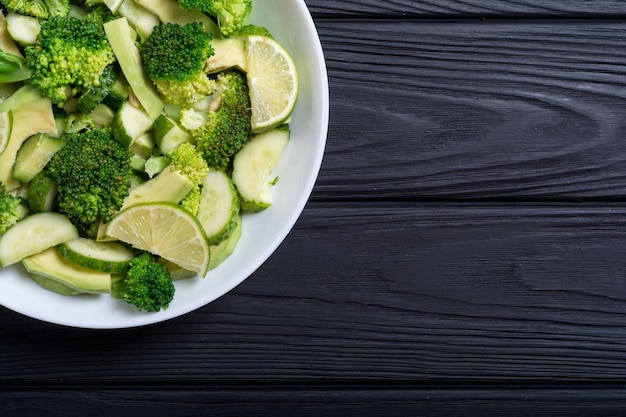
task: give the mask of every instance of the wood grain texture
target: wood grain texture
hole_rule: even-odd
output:
[[[318,25],[329,67],[331,98],[331,128],[322,172],[314,196],[319,199],[394,198],[419,200],[490,199],[511,200],[624,199],[626,192],[626,142],[625,138],[626,84],[626,24],[619,22],[457,22],[323,21]]]
[[[391,18],[408,18],[415,17],[438,18],[519,17],[543,18],[548,17],[573,18],[588,17],[601,17],[620,18],[626,15],[626,7],[622,1],[618,0],[573,1],[563,0],[527,0],[523,1],[507,0],[407,0],[382,1],[372,0],[305,0],[310,10],[315,17],[337,17],[371,16]]]
[[[317,24],[327,59],[331,91],[331,120],[326,157],[311,201],[290,236],[258,271],[232,292],[201,309],[166,323],[117,331],[89,331],[46,324],[0,308],[0,416],[186,416],[191,415],[326,416],[623,416],[626,412],[626,328],[624,317],[626,309],[626,143],[624,136],[626,101],[626,6],[619,0],[572,1],[510,0],[337,1],[307,0]]]
[[[485,382],[609,382],[626,380],[625,271],[626,205],[538,206],[495,205],[337,204],[317,204],[309,207],[292,235],[260,270],[231,293],[198,311],[163,324],[120,331],[88,331],[48,325],[2,310],[3,325],[0,329],[0,377],[5,387],[47,385],[54,381],[72,385],[107,384],[206,384],[233,381],[255,383],[346,383]]]
[[[304,386],[293,385],[224,387],[219,385],[212,387],[179,388],[175,387],[156,387],[137,398],[137,392],[134,388],[117,387],[72,391],[38,390],[0,392],[0,417],[26,417],[37,416],[60,417],[81,417],[88,413],[90,417],[134,417],[139,414],[157,417],[220,416],[290,417],[347,416],[373,417],[388,416],[457,417],[496,415],[506,417],[524,416],[561,417],[620,416],[626,412],[624,389],[593,386],[584,386],[556,388],[542,385],[486,388],[450,385],[446,386],[399,386],[392,389],[382,386],[336,386],[328,387],[316,385]]]

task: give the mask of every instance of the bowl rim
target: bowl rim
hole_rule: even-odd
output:
[[[175,310],[168,309],[157,313],[145,313],[135,311],[136,315],[124,322],[94,321],[79,317],[68,318],[64,315],[58,316],[55,312],[35,306],[29,308],[17,300],[0,296],[0,305],[7,309],[24,316],[41,321],[62,326],[90,329],[119,329],[139,327],[165,322],[190,313],[206,305],[227,294],[247,279],[269,259],[290,233],[305,209],[319,175],[326,146],[329,124],[329,84],[325,58],[319,34],[309,10],[304,0],[292,0],[288,3],[283,0],[253,0],[255,6],[273,3],[289,10],[297,11],[305,24],[299,30],[310,38],[310,43],[307,47],[307,52],[316,64],[315,68],[308,68],[307,74],[316,71],[315,86],[316,91],[315,110],[321,118],[316,125],[319,129],[314,148],[315,152],[307,157],[311,165],[301,184],[302,190],[287,218],[283,219],[280,229],[267,245],[267,249],[257,256],[243,268],[237,278],[231,280],[218,291],[210,297],[197,297],[195,301]],[[0,282],[6,277],[1,276],[15,270],[15,265],[0,273]],[[290,51],[289,38],[285,42],[277,36],[285,48]],[[294,59],[301,75],[302,63]],[[186,284],[182,280],[176,282],[177,287]],[[41,288],[35,288],[41,291],[48,291]],[[63,296],[52,294],[50,296]],[[268,27],[273,32],[272,27]]]

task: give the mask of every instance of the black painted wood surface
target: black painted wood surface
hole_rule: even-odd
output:
[[[357,416],[579,416],[626,415],[626,4],[618,0],[578,1],[312,1],[307,1],[315,19],[327,58],[331,98],[330,128],[326,156],[310,202],[287,240],[257,272],[232,292],[199,310],[163,324],[118,331],[89,331],[45,324],[0,308],[0,416],[132,416],[142,413],[161,416],[231,415],[282,416],[352,415]]]

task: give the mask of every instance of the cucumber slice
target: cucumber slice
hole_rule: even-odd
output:
[[[215,269],[218,266],[227,258],[231,255],[240,239],[242,232],[242,219],[240,213],[234,218],[235,226],[229,237],[216,245],[211,245],[210,250],[211,256],[209,266],[209,270]]]
[[[30,182],[47,164],[55,153],[61,149],[64,144],[63,140],[56,138],[44,133],[40,133],[30,137],[24,142],[17,153],[13,170],[13,178],[24,183]]]
[[[109,293],[111,288],[111,274],[103,272],[86,269],[65,260],[53,246],[39,253],[24,258],[22,262],[28,273],[47,278],[53,280],[82,293]]]
[[[98,128],[108,128],[112,124],[115,114],[114,110],[110,107],[102,103],[99,103],[90,114],[95,126]]]
[[[163,171],[170,163],[170,157],[163,155],[159,156],[152,156],[147,159],[144,165],[144,172],[149,176],[147,177],[152,178]]]
[[[55,181],[43,172],[41,172],[32,179],[28,188],[28,197],[27,199],[30,210],[35,213],[42,212],[48,212],[53,211],[55,200],[58,192],[58,188]]]
[[[211,245],[217,244],[227,238],[232,232],[236,225],[236,220],[240,209],[240,205],[237,191],[229,177],[223,171],[210,171],[205,178],[202,187],[200,206],[197,216],[205,231]]]
[[[6,17],[6,22],[7,30],[11,38],[17,43],[23,46],[35,44],[38,35],[41,30],[41,26],[39,20],[33,17],[20,14],[13,12],[9,12]]]
[[[24,258],[41,252],[53,246],[75,239],[79,237],[76,229],[72,223],[62,214],[51,212],[44,213],[36,213],[20,221],[9,229],[5,234],[0,237],[0,266],[5,267],[16,263],[20,261]]]
[[[128,100],[119,108],[114,117],[112,125],[112,132],[115,139],[124,147],[130,148],[131,144],[153,127],[153,119],[141,108],[135,107]]]
[[[84,238],[80,238],[57,245],[57,250],[62,257],[68,261],[88,269],[114,274],[123,273],[127,271],[129,267],[129,262],[134,258],[134,254],[122,244],[118,242],[98,242],[92,239]]]
[[[112,87],[118,77],[118,71],[114,65],[109,65],[101,72],[99,83],[97,86],[93,86],[87,91],[80,95],[76,103],[76,109],[82,113],[90,113],[95,109],[97,105],[101,103],[108,94]]]
[[[120,74],[111,88],[107,96],[103,99],[103,103],[112,108],[116,110],[120,108],[128,99],[129,95],[129,87],[127,82],[124,76]]]
[[[143,158],[137,155],[132,155],[130,159],[132,169],[137,172],[139,173],[143,173],[145,169],[146,159]]]
[[[148,131],[144,133],[131,143],[129,148],[134,154],[143,158],[148,159],[152,154],[155,144],[153,135],[151,131]]]
[[[162,114],[155,120],[154,127],[154,134],[157,146],[161,154],[165,155],[170,151],[178,147],[183,143],[189,143],[193,141],[191,134],[183,129],[172,119],[164,114]]]
[[[241,209],[257,212],[266,209],[271,205],[270,186],[274,183],[269,181],[269,175],[277,164],[283,151],[288,144],[290,133],[288,125],[283,125],[271,130],[254,136],[234,157],[232,179],[241,197]]]

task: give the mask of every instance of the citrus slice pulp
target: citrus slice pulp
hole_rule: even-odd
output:
[[[128,207],[116,215],[108,224],[106,234],[121,241],[129,244],[138,249],[144,250],[161,257],[185,269],[195,272],[200,276],[204,276],[208,269],[210,258],[210,247],[205,233],[197,218],[173,203],[146,203]]]
[[[251,126],[254,133],[265,131],[277,126],[282,123],[291,115],[298,96],[298,78],[295,63],[287,51],[275,40],[267,36],[253,35],[247,37],[245,46],[247,62],[247,76],[252,112]]]

